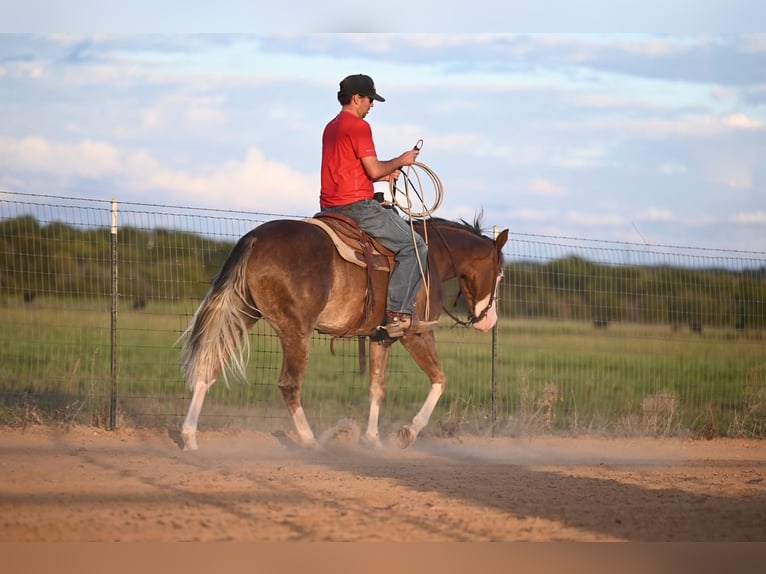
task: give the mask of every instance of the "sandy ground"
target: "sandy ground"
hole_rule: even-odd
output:
[[[766,541],[766,441],[534,437],[530,438],[422,438],[405,452],[392,445],[373,452],[358,445],[355,429],[348,427],[329,434],[321,451],[304,451],[288,437],[247,431],[200,432],[198,452],[182,452],[173,432],[154,430],[31,427],[23,430],[0,428],[0,541],[553,541],[670,541],[685,542]]]

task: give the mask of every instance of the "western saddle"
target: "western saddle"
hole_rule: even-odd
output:
[[[332,240],[340,256],[345,260],[367,270],[366,275],[366,281],[365,302],[357,317],[347,327],[345,332],[342,336],[353,334],[368,321],[375,311],[377,296],[385,297],[385,290],[381,293],[375,289],[375,283],[373,279],[373,273],[384,272],[389,278],[395,264],[395,258],[394,253],[385,247],[367,233],[360,229],[356,221],[350,217],[339,212],[317,212],[313,217],[303,220],[323,229]]]

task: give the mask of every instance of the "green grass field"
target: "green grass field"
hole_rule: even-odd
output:
[[[738,332],[733,329],[707,329],[701,334],[668,326],[615,323],[600,329],[587,322],[517,319],[502,319],[497,334],[495,422],[492,426],[492,334],[454,327],[445,319],[437,332],[437,342],[449,385],[427,430],[436,433],[473,432],[507,434],[534,433],[687,434],[695,436],[766,436],[766,337],[762,331]],[[15,297],[0,302],[0,423],[15,424],[65,422],[106,425],[112,381],[109,302],[37,298],[31,305]],[[190,395],[180,375],[178,338],[194,310],[195,304],[150,302],[146,309],[136,310],[126,303],[117,312],[117,373],[118,425],[178,427],[185,413]],[[290,430],[291,424],[276,384],[281,362],[278,340],[262,321],[253,330],[247,383],[233,380],[228,388],[221,380],[212,388],[202,413],[200,428],[246,426],[250,428]],[[329,338],[316,336],[303,394],[307,415],[318,431],[348,417],[364,425],[367,412],[367,377],[359,373],[357,339],[337,340],[331,355]],[[400,345],[396,344],[388,372],[388,392],[380,418],[383,432],[411,418],[427,395],[428,381]]]

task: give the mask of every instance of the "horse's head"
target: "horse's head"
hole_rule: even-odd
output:
[[[429,232],[431,240],[429,244],[429,264],[436,262],[442,280],[458,277],[461,295],[467,304],[469,316],[466,321],[459,320],[447,311],[454,320],[463,325],[469,325],[482,331],[490,330],[497,322],[496,297],[497,287],[503,276],[503,267],[504,263],[502,249],[508,238],[508,229],[503,230],[494,240],[482,235],[480,221],[478,217],[472,226],[464,221],[459,223],[433,219],[433,231]]]
[[[495,240],[486,239],[490,246],[483,257],[471,258],[464,261],[459,277],[461,290],[468,306],[469,314],[468,324],[484,332],[488,331],[496,324],[497,316],[496,298],[498,285],[503,277],[503,268],[504,264],[502,249],[508,239],[508,230],[504,229]]]

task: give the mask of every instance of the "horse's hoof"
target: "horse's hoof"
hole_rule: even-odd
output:
[[[317,451],[321,449],[320,443],[314,439],[302,441],[301,445],[305,450],[312,451]]]
[[[192,432],[182,431],[181,436],[182,434],[183,446],[183,451],[194,451],[198,450],[198,446],[196,438],[196,433]]]
[[[365,447],[369,449],[378,450],[383,448],[382,443],[377,435],[371,436],[365,434],[360,437],[360,443]]]
[[[404,425],[398,432],[397,437],[398,441],[398,445],[401,449],[405,449],[415,442],[416,438],[416,435],[409,425]]]

